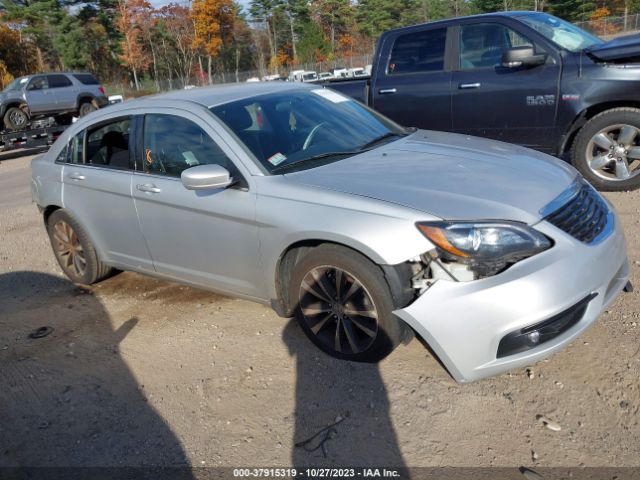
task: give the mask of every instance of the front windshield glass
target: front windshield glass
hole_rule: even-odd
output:
[[[542,13],[526,14],[517,18],[562,48],[574,52],[578,52],[586,48],[594,45],[603,43],[603,40],[581,29],[570,23],[550,15]]]
[[[311,89],[291,90],[252,97],[212,107],[211,111],[228,126],[255,156],[269,173],[281,173],[314,167],[348,157],[397,139],[407,134],[404,129],[359,103],[332,90],[319,88]]]
[[[12,81],[3,91],[7,92],[10,91],[19,90],[27,83],[28,79],[27,77],[21,77]]]

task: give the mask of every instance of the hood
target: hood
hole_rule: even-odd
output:
[[[613,62],[616,61],[636,61],[640,60],[640,34],[637,34],[616,38],[607,42],[586,48],[585,52],[597,60]]]
[[[540,220],[540,210],[568,188],[577,175],[574,169],[563,162],[547,155],[517,146],[475,137],[439,132],[418,131],[413,135],[368,152],[323,166],[285,175],[288,179],[298,183],[376,199],[408,207],[444,219],[495,219],[519,221],[532,224]]]

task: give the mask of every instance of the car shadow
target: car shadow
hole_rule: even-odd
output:
[[[136,326],[138,319],[132,317],[115,329],[101,302],[90,292],[58,277],[36,272],[21,271],[0,275],[0,467],[6,472],[9,467],[132,467],[138,469],[160,467],[154,478],[193,478],[186,454],[170,427],[148,402],[144,390],[120,354],[120,345]],[[114,470],[112,478],[125,478],[122,471]]]
[[[375,468],[390,467],[405,469],[405,465],[391,417],[388,395],[377,364],[357,363],[334,359],[316,348],[306,337],[295,320],[290,320],[283,332],[283,339],[291,354],[296,360],[296,381],[292,465],[297,468],[308,467],[368,467]],[[403,478],[408,478],[408,472],[404,471]]]

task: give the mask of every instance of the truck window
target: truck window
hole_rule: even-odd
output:
[[[517,32],[501,24],[493,23],[462,25],[460,31],[460,57],[459,65],[460,69],[465,70],[481,68],[492,68],[500,65],[503,53],[506,49],[517,46],[532,45],[532,42],[527,39]]]
[[[444,68],[444,59],[447,28],[438,28],[440,29],[426,30],[399,36],[395,42],[391,54],[387,72],[389,75],[409,73],[428,72],[442,71]]]

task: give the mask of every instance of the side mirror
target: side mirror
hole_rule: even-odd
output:
[[[530,67],[538,66],[545,63],[547,56],[545,53],[540,54],[536,54],[534,48],[531,46],[520,46],[514,47],[508,49],[503,52],[501,63],[503,67],[507,68]]]
[[[225,188],[232,184],[233,180],[230,175],[229,171],[220,165],[213,164],[211,165],[201,165],[189,168],[185,170],[181,173],[181,180],[185,188],[191,190],[216,189],[221,188]]]

